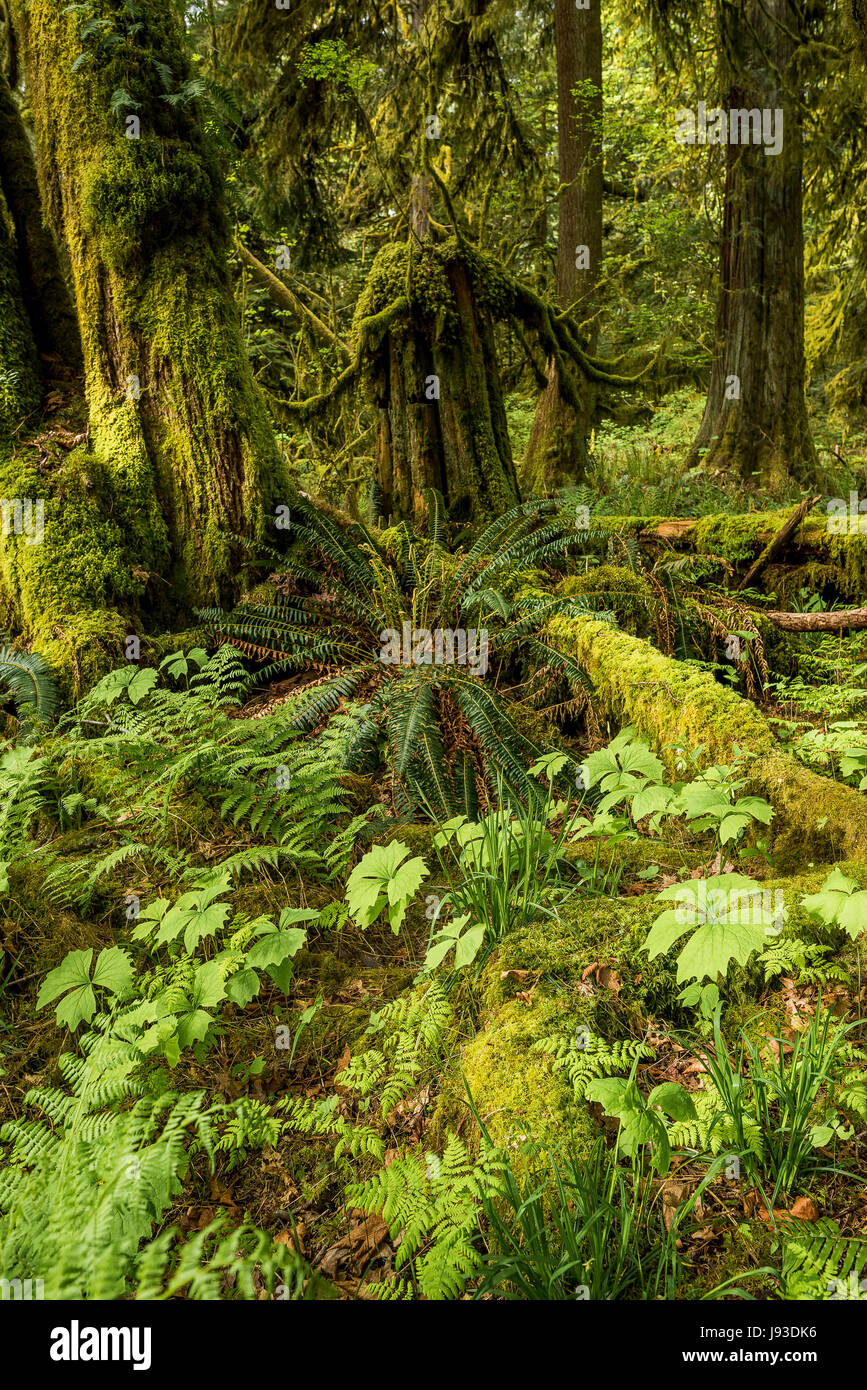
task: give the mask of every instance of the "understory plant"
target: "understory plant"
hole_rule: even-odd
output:
[[[527,699],[558,680],[577,709],[585,702],[587,681],[577,664],[551,646],[542,635],[545,620],[556,611],[576,609],[572,600],[518,596],[516,577],[563,554],[575,540],[552,502],[534,501],[513,508],[489,524],[465,553],[448,550],[442,498],[428,491],[428,536],[419,538],[405,523],[384,532],[355,522],[344,530],[310,504],[300,502],[293,508],[291,538],[295,546],[272,578],[273,602],[246,601],[228,615],[219,610],[202,610],[199,615],[212,641],[227,640],[261,664],[260,681],[291,670],[314,675],[293,715],[292,726],[303,733],[323,724],[347,700],[359,701],[365,713],[346,752],[346,768],[361,772],[387,764],[395,811],[402,813],[431,806],[440,819],[461,813],[474,817],[499,769],[526,798],[537,794],[526,768],[541,750],[520,727],[498,687],[502,673],[529,659],[540,672]]]

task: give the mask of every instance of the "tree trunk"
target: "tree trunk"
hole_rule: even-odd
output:
[[[220,602],[235,595],[240,551],[232,535],[262,533],[269,504],[287,499],[280,491],[280,460],[266,410],[252,377],[235,308],[227,265],[229,234],[220,172],[208,144],[193,95],[186,86],[192,77],[180,21],[165,0],[139,0],[134,21],[119,0],[95,0],[90,11],[107,26],[82,38],[82,16],[52,0],[17,0],[16,9],[36,130],[40,183],[51,225],[69,249],[82,342],[93,445],[112,477],[113,516],[123,516],[129,560],[158,573],[171,566],[174,602]]]
[[[470,271],[459,253],[445,258],[431,247],[413,254],[414,285],[433,287],[441,297],[440,322],[430,313],[430,303],[415,303],[395,322],[378,347],[371,368],[378,419],[377,442],[377,475],[383,516],[420,522],[426,517],[425,488],[439,490],[452,516],[483,523],[518,503],[519,495],[499,380],[492,323],[478,303]],[[374,283],[378,272],[375,263],[370,280]],[[386,248],[388,255],[399,248]]]
[[[590,352],[596,349],[595,293],[601,267],[603,198],[602,128],[602,37],[601,0],[592,0],[587,10],[576,10],[574,0],[555,0],[558,107],[559,206],[556,295],[561,309],[573,308],[576,320],[586,322],[585,336]],[[595,407],[595,390],[590,382],[581,383],[581,412],[577,412],[561,392],[556,365],[548,363],[548,386],[539,399],[521,473],[527,487],[538,491],[579,481],[584,476],[587,454],[586,443]]]
[[[715,336],[716,347],[704,415],[691,451],[691,462],[730,469],[775,490],[789,474],[808,479],[816,466],[805,401],[803,229],[802,224],[802,135],[798,105],[789,83],[796,40],[785,29],[797,29],[791,0],[743,0],[739,5],[722,4],[720,18],[726,111],[783,112],[783,144],[778,154],[767,154],[762,144],[732,143],[731,134],[725,148],[725,198]]]
[[[5,218],[0,214],[0,439],[9,440],[28,416],[38,409],[42,394],[41,374],[32,326],[25,307],[24,295],[19,273],[18,254]],[[0,174],[4,199],[8,187]],[[7,501],[13,502],[15,494],[3,493]],[[9,524],[4,516],[4,537]]]
[[[35,163],[30,142],[14,97],[6,79],[0,74],[0,184],[14,229],[17,270],[23,299],[38,352],[59,356],[72,366],[81,366],[81,346],[75,309],[62,271],[57,244],[44,219]]]

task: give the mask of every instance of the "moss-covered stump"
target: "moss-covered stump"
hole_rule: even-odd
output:
[[[577,661],[593,681],[597,698],[610,718],[623,725],[632,723],[652,744],[673,774],[681,750],[703,747],[702,766],[730,761],[735,747],[753,756],[748,772],[751,789],[767,798],[775,808],[775,848],[782,864],[801,864],[805,860],[867,857],[867,797],[807,769],[780,748],[766,719],[753,704],[718,684],[709,673],[662,655],[649,643],[590,617],[557,615],[549,621],[547,633],[554,646]]]
[[[364,343],[377,414],[377,475],[383,516],[421,520],[426,516],[425,490],[436,488],[455,515],[485,521],[517,504],[519,493],[496,362],[493,321],[482,270],[455,240],[442,247],[386,246],[379,252],[359,302],[355,322],[356,339]]]
[[[673,1005],[677,989],[671,961],[650,962],[641,950],[658,907],[651,896],[635,900],[578,899],[560,908],[560,919],[543,918],[508,936],[487,962],[475,990],[481,1006],[480,1029],[459,1051],[443,1082],[442,1095],[434,1122],[434,1132],[458,1125],[468,1106],[467,1089],[481,1121],[496,1144],[518,1149],[527,1137],[554,1148],[570,1143],[587,1152],[600,1132],[586,1103],[577,1101],[568,1077],[553,1066],[552,1054],[541,1045],[546,1039],[573,1038],[582,1025],[609,1041],[642,1035],[648,1011],[659,1013]],[[614,974],[603,976],[607,984],[594,983],[592,968],[597,963],[611,964]]]

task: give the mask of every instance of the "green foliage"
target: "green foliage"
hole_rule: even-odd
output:
[[[484,1200],[487,1222],[484,1276],[474,1296],[533,1301],[650,1299],[673,1298],[683,1278],[678,1246],[694,1226],[694,1206],[717,1171],[716,1164],[665,1224],[653,1199],[654,1187],[640,1154],[625,1172],[617,1161],[617,1153],[598,1140],[589,1157],[570,1148],[565,1155],[539,1153],[535,1146],[526,1146],[521,1167],[510,1167],[504,1176],[505,1193]]]
[[[816,1109],[843,1079],[848,1059],[847,1036],[857,1024],[843,1025],[821,1006],[791,1044],[779,1036],[771,1058],[743,1029],[733,1058],[723,1037],[718,1008],[713,1021],[714,1043],[704,1054],[708,1072],[719,1102],[719,1119],[712,1120],[709,1133],[720,1122],[755,1181],[768,1180],[771,1189],[764,1189],[764,1199],[772,1209],[780,1197],[829,1166],[819,1155],[815,1127]]]
[[[537,794],[525,767],[541,750],[519,729],[486,669],[506,670],[520,656],[552,672],[574,700],[587,686],[580,669],[538,636],[547,615],[564,607],[575,611],[570,600],[512,597],[516,575],[562,555],[572,539],[549,502],[527,503],[494,520],[466,552],[451,554],[443,545],[442,500],[428,492],[429,536],[420,539],[403,524],[384,535],[355,522],[344,531],[306,502],[293,508],[293,535],[315,559],[320,569],[291,554],[274,583],[288,594],[269,604],[244,603],[228,617],[217,609],[199,614],[211,632],[268,664],[259,672],[262,680],[286,670],[327,671],[298,701],[292,725],[301,732],[320,726],[344,702],[364,689],[366,704],[345,757],[348,770],[379,767],[385,747],[397,810],[432,809],[439,816],[474,815],[480,784],[493,785],[497,768],[525,798]],[[471,735],[453,746],[446,730],[458,721]],[[443,661],[437,665],[435,634],[442,634]],[[472,665],[468,632],[476,635],[476,666]],[[329,570],[328,592],[322,593],[321,566]],[[466,644],[466,657],[460,660],[460,640]]]
[[[816,916],[827,926],[838,926],[844,929],[853,940],[858,938],[867,927],[867,890],[862,889],[857,880],[852,879],[835,868],[828,876],[818,893],[802,896],[801,904],[812,915]]]
[[[59,697],[54,677],[48,664],[37,652],[24,652],[5,645],[0,647],[0,687],[6,687],[14,700],[21,718],[25,718],[28,707],[45,723],[51,720],[57,709]]]
[[[238,653],[226,644],[188,679],[187,688],[173,690],[161,684],[157,670],[127,666],[104,677],[68,718],[63,753],[66,759],[103,759],[118,770],[111,790],[118,813],[133,803],[140,817],[167,830],[172,799],[190,790],[209,799],[222,817],[235,827],[243,825],[278,851],[326,878],[342,872],[352,852],[355,833],[369,815],[349,816],[347,793],[337,780],[347,760],[347,751],[364,721],[364,713],[351,706],[334,717],[318,739],[303,739],[284,705],[260,718],[231,717],[231,707],[238,704],[250,685]],[[18,809],[10,812],[18,828],[29,823],[28,807],[34,804],[32,785],[42,763],[25,772],[25,749],[5,756],[20,781]],[[196,649],[182,658],[189,669],[201,660]],[[169,670],[183,677],[185,669],[176,662]],[[80,888],[85,894],[95,881],[89,878]]]
[[[759,955],[759,961],[763,966],[765,983],[782,974],[791,974],[800,985],[817,984],[824,986],[832,981],[849,982],[851,977],[845,967],[829,959],[833,952],[833,947],[826,944],[805,942],[797,937],[779,937]]]
[[[40,990],[36,1006],[38,1010],[62,994],[66,996],[56,1008],[57,1024],[65,1024],[73,1033],[82,1022],[90,1022],[97,1008],[95,989],[100,988],[121,999],[129,994],[133,978],[133,969],[130,954],[118,946],[101,950],[91,975],[92,950],[75,950],[69,953],[61,964],[49,973]]]
[[[386,1118],[394,1107],[418,1089],[423,1075],[434,1071],[440,1044],[452,1019],[452,1007],[447,994],[433,981],[429,985],[397,999],[372,1014],[365,1035],[377,1044],[355,1055],[341,1073],[341,1084],[358,1095],[367,1106],[374,1091],[379,1093],[379,1110]]]
[[[206,1106],[201,1091],[178,1095],[164,1087],[150,1089],[140,1069],[144,1057],[135,1042],[134,1010],[97,1015],[92,1030],[82,1035],[79,1054],[63,1053],[58,1064],[65,1086],[31,1090],[26,1099],[43,1117],[11,1121],[0,1130],[0,1142],[9,1146],[0,1169],[0,1264],[7,1278],[21,1277],[39,1269],[46,1299],[170,1298],[184,1292],[188,1298],[225,1298],[224,1274],[230,1266],[237,1274],[237,1296],[253,1298],[252,1273],[257,1266],[270,1290],[281,1280],[303,1294],[303,1263],[248,1224],[233,1230],[220,1220],[185,1243],[176,1227],[157,1230],[183,1188],[192,1140],[213,1160],[216,1134],[224,1113],[222,1106]]]
[[[497,776],[497,799],[490,812],[472,821],[461,815],[446,820],[433,838],[434,847],[450,889],[441,901],[437,917],[444,916],[443,924],[430,944],[423,968],[433,970],[454,949],[453,965],[458,970],[489,951],[509,932],[523,928],[536,917],[554,915],[553,903],[573,890],[564,883],[565,847],[574,830],[575,817],[569,804],[554,797],[554,779],[571,760],[563,754],[546,755],[530,768],[531,774],[544,774],[549,781],[544,803],[532,800],[526,805],[508,788],[501,774]],[[559,830],[549,828],[559,820]]]
[[[422,1296],[436,1300],[457,1298],[481,1266],[481,1256],[477,1246],[479,1205],[483,1198],[499,1195],[503,1189],[504,1156],[483,1139],[479,1158],[472,1160],[459,1136],[448,1135],[442,1154],[408,1154],[398,1157],[368,1181],[349,1185],[346,1196],[365,1212],[381,1212],[394,1241],[400,1235],[400,1244],[395,1263],[396,1271],[411,1263]]]
[[[781,1279],[783,1297],[795,1301],[863,1299],[867,1293],[867,1242],[861,1239],[844,1236],[833,1221],[823,1219],[817,1223],[788,1222],[784,1240]]]
[[[352,871],[347,881],[346,901],[350,913],[363,931],[370,927],[387,903],[389,923],[394,934],[399,934],[408,906],[429,871],[421,857],[407,858],[410,852],[407,846],[397,841],[392,841],[386,845],[372,847]]]
[[[580,1101],[587,1096],[589,1084],[596,1079],[610,1077],[619,1072],[630,1072],[639,1061],[653,1059],[655,1054],[652,1048],[644,1041],[624,1040],[609,1042],[593,1032],[584,1025],[580,1025],[574,1035],[554,1035],[537,1039],[532,1050],[550,1055],[552,1068],[566,1076],[573,1088],[576,1099]]]
[[[764,946],[767,932],[775,926],[773,917],[763,904],[760,885],[742,875],[723,874],[711,879],[695,879],[663,889],[657,896],[660,901],[676,900],[677,909],[667,909],[653,923],[644,947],[651,959],[670,950],[673,945],[693,927],[692,935],[677,957],[677,980],[713,981],[726,974],[732,959],[741,965]]]
[[[634,1070],[627,1081],[622,1078],[596,1078],[586,1086],[587,1099],[601,1103],[606,1113],[619,1119],[618,1146],[629,1158],[634,1158],[643,1144],[650,1144],[653,1150],[653,1166],[659,1175],[665,1175],[670,1168],[671,1156],[668,1128],[664,1117],[681,1124],[696,1118],[695,1106],[688,1092],[676,1083],[663,1083],[655,1087],[645,1099],[635,1083]]]

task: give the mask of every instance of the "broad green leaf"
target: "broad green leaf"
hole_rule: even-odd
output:
[[[73,990],[61,1001],[56,1010],[56,1017],[58,1024],[67,1025],[73,1032],[81,1022],[89,1022],[96,1011],[96,999],[92,988],[88,983]]]
[[[673,1121],[683,1121],[696,1118],[696,1112],[694,1103],[690,1095],[682,1086],[672,1082],[667,1082],[656,1086],[649,1095],[647,1101],[648,1107],[657,1106]]]
[[[737,838],[750,823],[749,815],[732,811],[722,819],[719,830],[720,844],[725,845],[730,841]]]
[[[267,967],[266,972],[282,992],[288,995],[294,979],[294,969],[292,960],[290,956],[281,963]]]
[[[628,773],[639,773],[649,780],[656,782],[661,781],[664,774],[663,765],[659,759],[650,749],[648,744],[641,740],[636,740],[623,749],[618,755],[622,769]]]
[[[403,900],[409,900],[417,891],[421,883],[429,874],[427,867],[421,858],[416,857],[402,865],[388,881],[387,892],[390,904],[395,904]]]
[[[158,678],[157,671],[152,668],[145,668],[137,671],[127,687],[129,697],[132,703],[136,705],[146,696],[156,683]]]
[[[184,1015],[178,1020],[177,1037],[178,1046],[182,1049],[189,1046],[196,1041],[202,1041],[205,1037],[210,1026],[213,1022],[213,1017],[202,1009],[195,1009]]]
[[[701,816],[711,815],[716,819],[722,818],[731,808],[728,798],[716,787],[704,781],[699,780],[686,785],[680,790],[678,802],[689,820]]]
[[[839,913],[838,922],[854,941],[867,927],[867,891],[862,889],[851,894],[844,903]]]
[[[484,924],[479,924],[465,932],[458,940],[455,953],[455,967],[460,968],[471,963],[481,947],[483,942],[485,930]]]
[[[198,910],[190,915],[185,927],[184,936],[184,945],[188,954],[193,954],[196,946],[204,937],[216,934],[225,925],[226,919],[231,910],[230,905],[225,903],[213,903],[203,910]]]
[[[806,895],[801,899],[801,905],[811,914],[817,916],[828,926],[837,922],[850,896],[860,888],[858,882],[848,877],[835,867],[830,873],[818,893]]]
[[[765,942],[765,931],[762,925],[717,921],[700,926],[686,944],[678,957],[676,978],[678,983],[690,979],[703,980],[725,974],[732,959],[743,965],[753,952],[763,949]]]
[[[260,979],[253,969],[244,969],[229,978],[225,983],[226,996],[238,1007],[243,1008],[260,992]]]
[[[97,959],[92,979],[93,985],[104,988],[116,995],[123,995],[128,991],[132,983],[134,972],[131,958],[125,950],[116,945],[102,950]]]
[[[197,969],[194,979],[192,1002],[196,1008],[209,1008],[214,1006],[226,997],[226,990],[221,967],[215,960],[204,964]]]
[[[282,929],[303,921],[311,921],[317,919],[320,914],[314,909],[304,909],[292,907],[282,909],[279,921],[279,927]]]
[[[424,972],[428,972],[436,968],[455,945],[454,939],[440,938],[433,942],[426,955],[423,967]]]
[[[93,956],[93,948],[70,951],[62,962],[48,974],[40,989],[37,999],[37,1009],[41,1008],[52,1001],[67,989],[77,986],[90,984],[90,968]]]
[[[644,948],[651,959],[660,954],[667,953],[673,944],[690,929],[690,924],[682,920],[674,909],[669,909],[662,913],[654,922],[649,932]]]
[[[632,799],[630,810],[633,820],[637,822],[648,815],[666,810],[676,798],[676,794],[672,788],[656,784],[648,784],[638,791]]]
[[[307,934],[304,929],[295,927],[277,931],[262,937],[251,945],[247,953],[247,964],[252,967],[263,969],[272,966],[280,965],[283,961],[295,955],[306,944]]]
[[[752,796],[747,796],[736,799],[734,809],[739,812],[745,812],[753,818],[758,820],[764,824],[769,824],[774,815],[773,807],[763,799]]]

